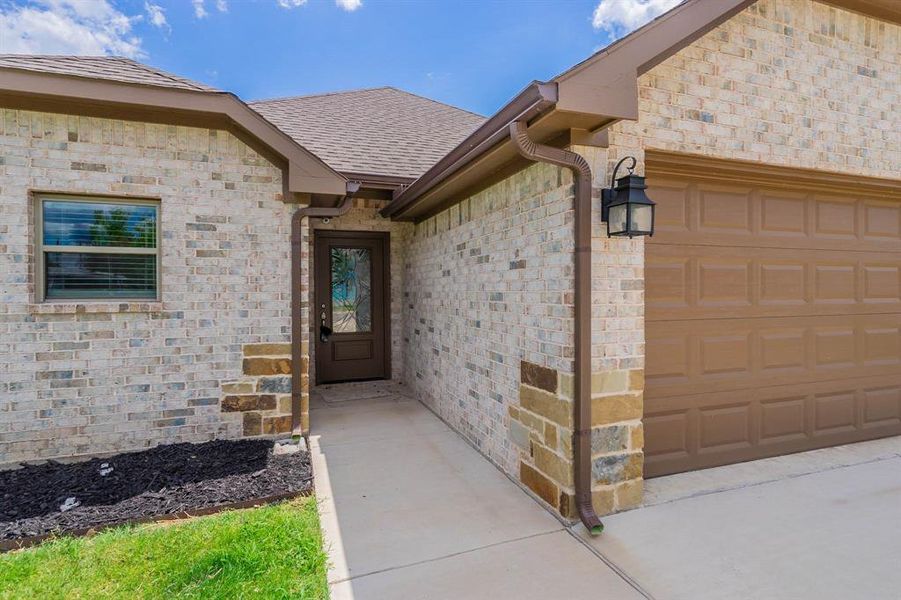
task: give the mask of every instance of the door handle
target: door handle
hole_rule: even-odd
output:
[[[325,309],[326,305],[321,303],[320,324],[320,341],[323,343],[327,343],[332,333],[332,329],[327,325],[327,314]]]

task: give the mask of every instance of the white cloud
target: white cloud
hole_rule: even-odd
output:
[[[204,0],[192,0],[192,4],[194,11],[195,17],[198,19],[202,19],[209,15],[208,14],[207,9],[206,11]]]
[[[336,5],[340,8],[346,11],[352,12],[358,9],[362,6],[362,0],[335,0]]]
[[[129,17],[115,8],[106,0],[33,0],[19,5],[0,5],[0,52],[26,54],[63,54],[94,55],[115,54],[136,58],[144,55],[140,38],[132,33],[132,23],[142,17]]]
[[[643,25],[664,12],[679,4],[683,0],[600,0],[592,15],[592,25],[597,30],[603,30],[616,34],[622,34],[630,32]]]
[[[158,28],[166,29],[171,31],[171,28],[168,23],[165,14],[164,9],[160,6],[149,2],[145,2],[144,6],[150,23]]]
[[[286,9],[295,8],[306,4],[307,0],[277,0],[279,6]]]
[[[228,5],[226,0],[216,0],[216,7],[219,12],[227,12],[228,10]]]

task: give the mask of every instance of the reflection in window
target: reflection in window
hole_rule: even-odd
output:
[[[72,299],[156,299],[158,295],[158,264],[159,250],[157,236],[159,204],[151,201],[106,201],[98,199],[41,198],[40,203],[40,229],[38,233],[38,257],[41,262],[43,299],[50,300]]]
[[[330,254],[332,309],[332,330],[338,333],[371,332],[371,257],[369,248],[332,248]]]

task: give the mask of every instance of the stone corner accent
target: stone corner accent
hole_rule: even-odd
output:
[[[560,514],[568,518],[567,499],[573,493],[572,435],[573,401],[561,395],[561,377],[557,370],[520,360],[519,405],[509,405],[509,437],[520,453],[519,472],[519,481]]]
[[[551,393],[556,394],[558,389],[558,376],[555,370],[528,362],[524,360],[520,362],[520,375],[522,384],[543,390]]]
[[[520,368],[519,405],[509,405],[509,439],[520,454],[519,481],[566,519],[578,520],[575,508],[572,433],[573,420],[572,375],[522,361]],[[643,449],[644,435],[642,421],[643,370],[639,369],[601,371],[592,375],[592,429],[591,433],[592,495],[595,510],[601,516],[637,506],[641,503],[643,487]]]
[[[243,377],[237,381],[222,382],[221,387],[222,396],[219,407],[223,413],[242,413],[242,433],[244,437],[290,433],[292,429],[292,404],[291,400],[293,371],[290,343],[253,343],[243,345]],[[303,388],[301,426],[306,429],[308,422],[308,390],[309,382],[307,373],[308,357],[304,356],[300,375]]]
[[[591,422],[592,480],[592,491],[595,507],[600,515],[637,507],[641,502],[643,489],[644,435],[642,422],[643,406],[644,371],[640,369],[623,369],[592,373],[592,418]]]

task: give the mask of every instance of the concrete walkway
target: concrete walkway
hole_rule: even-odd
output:
[[[389,383],[350,384],[317,389],[311,402],[311,445],[322,524],[332,564],[328,575],[333,600],[515,598],[519,600],[565,598],[640,599],[644,597],[569,532],[559,522],[424,407]]]
[[[317,388],[312,401],[312,452],[323,527],[332,563],[329,576],[333,600],[509,598],[634,599],[866,599],[901,599],[901,437],[810,452],[649,480],[645,507],[605,518],[605,534],[591,539],[581,526],[567,529],[417,401],[404,396],[402,387],[383,382]]]

